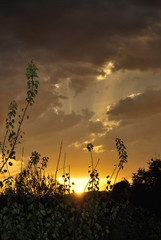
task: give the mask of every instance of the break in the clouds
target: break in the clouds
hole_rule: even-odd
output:
[[[117,0],[112,1],[108,0],[62,0],[18,1],[1,0],[0,5],[0,81],[1,85],[0,104],[0,125],[2,130],[5,125],[4,121],[7,113],[7,107],[14,98],[18,103],[20,109],[24,105],[25,93],[25,66],[33,58],[39,69],[39,79],[40,83],[39,94],[33,107],[29,110],[30,120],[24,123],[26,136],[23,143],[27,153],[38,148],[43,151],[47,150],[51,156],[52,151],[59,148],[59,142],[63,138],[76,174],[82,167],[77,168],[78,162],[81,164],[81,157],[85,157],[83,149],[89,141],[94,144],[96,152],[102,154],[102,164],[107,167],[110,163],[106,158],[113,159],[112,155],[114,148],[115,137],[119,137],[126,141],[133,166],[138,163],[134,156],[136,151],[137,159],[144,157],[144,163],[149,160],[149,154],[159,150],[160,139],[159,134],[160,130],[161,100],[161,81],[161,53],[161,1]],[[82,163],[86,164],[85,159]]]

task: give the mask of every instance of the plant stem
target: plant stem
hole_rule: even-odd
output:
[[[92,173],[94,169],[93,165],[93,161],[92,150],[91,152],[91,159],[92,171]]]
[[[115,185],[116,181],[116,180],[118,176],[119,172],[121,168],[119,166],[119,168],[116,175],[114,183]]]
[[[69,194],[70,192],[70,188],[71,190],[70,183],[70,163],[69,166]]]
[[[117,164],[114,169],[110,178],[110,183],[111,181],[113,176],[117,168]]]
[[[58,157],[56,170],[55,175],[55,191],[56,193],[57,183],[57,174],[60,160],[62,148],[63,142],[63,140],[62,140],[60,145],[59,156]]]
[[[66,157],[66,153],[64,153],[64,158],[63,169],[64,181],[64,189],[65,187],[65,167]]]

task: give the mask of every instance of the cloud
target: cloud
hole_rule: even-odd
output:
[[[72,62],[90,62],[98,66],[103,64],[108,61],[115,61],[119,69],[132,69],[139,68],[139,69],[159,67],[159,60],[156,56],[156,52],[159,47],[160,50],[160,35],[158,30],[160,21],[159,16],[160,12],[158,8],[144,7],[132,3],[120,4],[117,1],[113,4],[103,1],[100,3],[96,1],[91,4],[75,4],[73,8],[69,9],[66,4],[60,9],[55,8],[55,11],[58,10],[59,16],[53,12],[52,17],[49,12],[49,16],[42,23],[38,15],[37,17],[38,21],[44,33],[42,36],[41,30],[35,32],[32,37],[26,33],[24,37],[24,26],[20,27],[17,34],[27,46],[33,48],[34,42],[36,48],[45,49],[48,55],[48,48],[45,46],[49,46],[53,53],[53,57],[50,55],[50,61],[52,58],[65,62],[69,61]],[[47,8],[47,14],[50,9]],[[92,7],[92,11],[88,10]],[[39,41],[36,40],[40,37]]]
[[[69,77],[71,78],[70,86],[77,93],[81,91],[92,81],[99,75],[99,69],[103,67],[106,62],[113,62],[115,65],[115,70],[122,69],[139,69],[143,70],[160,68],[161,56],[156,53],[160,52],[160,42],[161,36],[160,32],[161,16],[160,1],[155,1],[155,4],[147,1],[121,1],[117,0],[113,1],[101,1],[97,0],[91,1],[75,1],[71,0],[67,1],[48,0],[39,2],[38,6],[36,1],[21,2],[12,4],[8,2],[1,4],[1,27],[0,48],[1,54],[0,61],[1,65],[0,67],[1,79],[4,76],[18,75],[23,64],[27,62],[29,59],[34,58],[40,64],[49,69],[48,75],[52,76],[53,81],[57,83],[62,79]]]
[[[108,112],[107,112],[109,120],[122,121],[126,121],[126,123],[130,120],[135,121],[141,119],[148,118],[159,113],[161,113],[161,91],[160,89],[158,90],[149,90],[141,94],[137,95],[133,98],[129,97],[120,100],[117,104],[110,108]]]
[[[152,89],[144,92],[138,95],[136,94],[134,98],[129,97],[122,99],[117,103],[111,107],[107,113],[108,118],[111,122],[111,129],[101,136],[95,140],[95,145],[101,145],[105,146],[107,158],[111,150],[117,160],[117,153],[115,143],[115,138],[120,138],[124,141],[127,151],[129,158],[129,166],[128,171],[134,172],[137,167],[141,167],[145,166],[145,164],[151,157],[155,157],[155,154],[160,154],[160,138],[161,124],[160,126],[161,118],[161,89]],[[114,121],[118,122],[118,126],[113,124]]]
[[[74,0],[48,0],[32,1],[17,1],[13,3],[6,1],[0,2],[0,14],[1,18],[0,25],[1,30],[0,43],[0,82],[1,86],[0,103],[0,125],[2,130],[7,111],[7,107],[14,98],[18,103],[19,109],[24,106],[26,80],[25,75],[26,63],[33,58],[39,69],[39,77],[40,85],[38,97],[33,107],[29,109],[30,121],[24,121],[24,129],[27,135],[24,139],[27,148],[26,152],[39,148],[41,150],[53,152],[53,148],[59,148],[58,144],[62,138],[72,150],[73,158],[77,155],[80,160],[80,155],[75,152],[77,148],[82,148],[86,141],[92,141],[95,146],[102,146],[103,153],[112,158],[108,150],[114,150],[114,139],[119,136],[128,141],[130,146],[134,146],[139,153],[144,142],[147,147],[149,138],[152,148],[148,147],[149,152],[154,150],[152,139],[158,147],[159,137],[160,106],[161,102],[160,95],[160,87],[161,37],[161,1],[117,0],[84,0],[80,1]],[[108,118],[111,122],[107,122],[106,108],[109,104]],[[153,133],[156,133],[156,141],[154,141]],[[108,64],[114,64],[114,68]],[[138,97],[135,93],[141,93]],[[131,95],[135,97],[126,97]],[[106,166],[111,163],[105,163]]]
[[[86,146],[86,142],[92,142],[101,135],[106,133],[107,129],[107,125],[105,127],[101,121],[96,121],[92,120],[94,113],[87,109],[83,109],[83,110],[80,114],[73,112],[66,114],[62,111],[56,112],[52,106],[42,114],[38,116],[35,119],[31,118],[27,123],[26,121],[23,128],[27,136],[28,137],[24,136],[24,143],[30,151],[32,151],[39,148],[44,151],[51,153],[53,148],[52,143],[53,143],[56,149],[59,149],[59,143],[62,138],[66,147],[69,147],[69,152],[74,149],[78,149],[80,151]],[[100,148],[97,150],[101,151],[104,149]]]
[[[88,131],[91,133],[96,133],[94,134],[101,133],[99,134],[104,133],[105,129],[105,128],[101,121],[91,122],[93,121],[91,121],[88,127]]]
[[[69,128],[71,128],[78,124],[80,120],[81,116],[80,115],[76,115],[73,111],[71,114],[65,115],[64,112],[60,111],[55,111],[55,109],[51,106],[50,108],[40,115],[32,125],[30,129],[31,130],[32,128],[32,134],[39,135],[50,134],[59,132]],[[43,130],[43,128],[45,130],[45,134]],[[42,129],[41,131],[40,133],[40,129]]]

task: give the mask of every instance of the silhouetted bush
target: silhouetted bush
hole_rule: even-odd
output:
[[[121,181],[114,185],[112,192],[111,199],[112,197],[112,200],[120,202],[118,201],[125,201],[129,200],[130,196],[130,185],[128,181],[126,180],[122,180],[124,181]]]

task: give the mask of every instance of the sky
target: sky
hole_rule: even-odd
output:
[[[18,1],[0,0],[0,86],[1,91],[0,98],[0,140],[3,141],[5,129],[5,120],[10,102],[14,99],[18,104],[20,110],[24,103],[26,88],[25,68],[32,58],[39,69],[39,92],[34,104],[29,110],[30,119],[24,121],[23,129],[25,133],[22,144],[16,147],[17,155],[17,161],[12,170],[17,171],[20,161],[22,147],[24,147],[24,165],[29,158],[32,151],[37,151],[43,156],[49,156],[48,171],[54,174],[59,152],[60,143],[63,138],[62,156],[60,166],[62,166],[64,156],[66,152],[66,166],[70,165],[72,178],[88,178],[88,167],[90,163],[90,155],[86,148],[87,143],[94,144],[93,156],[95,164],[99,158],[98,171],[102,179],[111,174],[115,165],[119,163],[115,140],[117,138],[121,138],[126,146],[128,155],[128,162],[119,177],[130,179],[133,173],[137,171],[139,167],[147,167],[147,163],[152,158],[160,157],[161,135],[161,34],[161,1],[137,0],[60,0]]]

